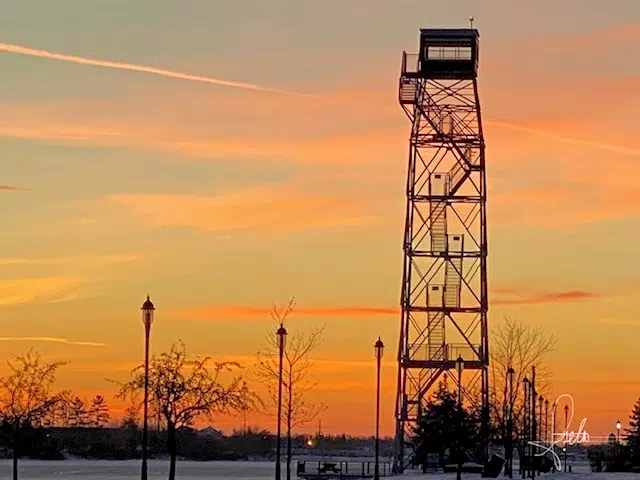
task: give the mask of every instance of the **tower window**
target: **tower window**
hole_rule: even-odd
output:
[[[443,46],[427,46],[427,60],[442,60],[446,61],[451,60],[455,60],[470,61],[472,58],[472,51],[471,47],[465,47],[457,46],[453,47]]]

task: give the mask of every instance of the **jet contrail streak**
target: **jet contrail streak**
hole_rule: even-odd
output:
[[[633,156],[640,156],[640,150],[635,149],[622,146],[592,141],[559,135],[552,132],[505,122],[491,120],[487,120],[484,122],[488,125],[515,130],[527,132],[552,139],[563,142],[593,147]]]
[[[183,80],[192,81],[255,91],[298,96],[313,98],[321,98],[321,97],[309,94],[286,91],[248,83],[194,75],[141,65],[93,59],[52,52],[15,45],[10,44],[0,43],[0,51],[28,56],[61,61],[79,64],[146,73]]]
[[[66,344],[70,345],[89,346],[101,347],[106,346],[106,344],[97,342],[75,341],[71,341],[65,338],[55,337],[0,337],[0,341],[25,341],[48,342]]]

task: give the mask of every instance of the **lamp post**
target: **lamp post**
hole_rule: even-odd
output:
[[[456,368],[458,376],[458,430],[457,474],[456,476],[457,480],[461,480],[462,466],[462,395],[462,373],[464,369],[464,362],[463,357],[459,356],[456,361]]]
[[[550,442],[549,435],[549,401],[547,398],[545,401],[545,440],[546,442]]]
[[[541,395],[539,398],[539,411],[538,432],[539,432],[537,438],[538,440],[543,441],[544,439],[544,429],[543,416],[542,418],[544,403],[544,399]]]
[[[529,380],[526,376],[523,380],[524,396],[524,406],[523,435],[524,453],[520,468],[523,480],[526,476],[526,472],[528,455],[527,454],[529,436],[528,438],[529,416],[530,393],[529,384]]]
[[[620,420],[617,420],[616,424],[617,434],[617,442],[619,445],[620,441],[620,436],[621,424]]]
[[[384,345],[379,336],[374,345],[374,350],[377,366],[376,379],[377,377],[376,390],[376,413],[375,436],[375,457],[374,480],[379,480],[379,422],[380,400],[380,380],[381,360],[383,355]]]
[[[507,424],[507,443],[506,447],[507,475],[511,478],[513,478],[513,471],[512,467],[513,463],[513,407],[514,400],[513,393],[513,378],[515,373],[514,368],[510,367],[507,371],[507,378],[509,397],[508,401]]]
[[[282,399],[282,382],[283,360],[283,356],[286,340],[287,332],[282,323],[276,333],[279,352],[278,390],[277,424],[276,462],[275,469],[275,480],[281,480],[281,465],[280,461],[281,451],[281,421]]]
[[[564,455],[564,471],[567,472],[567,441],[566,439],[567,435],[568,423],[568,412],[569,408],[566,404],[564,408],[565,416],[565,429],[564,427],[565,434],[564,449],[563,447]]]
[[[150,300],[149,294],[141,307],[142,315],[142,319],[145,329],[145,352],[144,375],[144,393],[143,416],[142,460],[141,473],[141,480],[147,480],[147,459],[148,437],[148,400],[149,378],[149,353],[150,331],[154,318],[155,305]]]

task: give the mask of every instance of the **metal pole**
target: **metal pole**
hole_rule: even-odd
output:
[[[532,373],[531,396],[532,394],[531,403],[531,415],[532,419],[531,426],[531,438],[532,442],[536,442],[537,438],[536,406],[537,400],[537,394],[535,386],[535,366],[532,366]],[[535,466],[534,462],[535,456],[535,447],[532,445],[530,445],[530,468],[531,478],[535,480]]]
[[[379,355],[377,357],[377,369],[376,404],[376,419],[375,442],[375,458],[374,479],[379,480],[379,422],[380,400],[380,381],[381,359]]]
[[[462,386],[461,382],[462,370],[458,368],[458,436],[458,449],[457,456],[458,454],[457,464],[457,472],[456,479],[461,480],[462,466]]]
[[[520,463],[521,477],[523,480],[526,476],[526,466],[528,438],[528,414],[529,392],[528,382],[524,382],[524,404],[523,408],[524,412],[523,419],[523,444],[521,448],[523,449],[523,455]]]
[[[507,439],[508,443],[507,454],[507,473],[509,478],[513,478],[513,400],[513,374],[508,374],[509,390],[508,414],[507,425]]]
[[[281,450],[281,420],[282,398],[282,382],[283,360],[283,347],[282,340],[279,338],[279,363],[278,386],[277,432],[276,457],[275,480],[281,480],[281,466],[280,462]]]
[[[564,408],[565,414],[565,430],[564,428],[565,433],[564,452],[564,471],[567,472],[567,443],[566,436],[567,438],[568,420],[568,406],[565,405],[565,410]]]
[[[545,402],[545,441],[549,443],[550,443],[549,434],[549,406],[548,398]]]
[[[543,412],[544,398],[541,396],[539,396],[539,411],[538,432],[538,440],[544,440],[544,429],[543,416],[542,418]]]
[[[147,455],[148,433],[148,399],[149,377],[149,350],[150,328],[150,324],[145,321],[145,356],[144,379],[144,395],[143,418],[142,457],[141,480],[147,480]]]

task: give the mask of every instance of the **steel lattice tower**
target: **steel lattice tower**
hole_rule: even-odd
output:
[[[461,385],[465,404],[479,410],[485,444],[488,437],[488,411],[487,250],[485,152],[477,80],[479,35],[476,29],[422,29],[420,37],[420,54],[403,53],[399,92],[399,102],[412,124],[410,140],[408,174],[406,190],[407,202],[404,241],[404,262],[401,301],[402,308],[398,355],[398,381],[396,405],[396,455],[394,467],[397,473],[403,471],[412,454],[411,431],[431,390],[445,374],[456,387],[459,375],[447,373],[456,369],[456,359],[463,358],[464,364]]]

